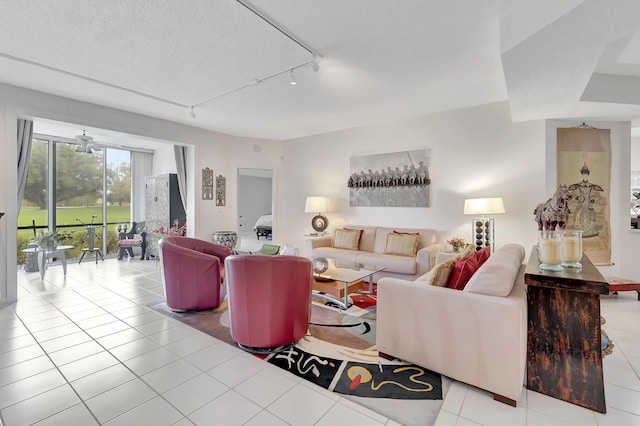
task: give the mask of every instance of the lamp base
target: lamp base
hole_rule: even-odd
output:
[[[328,227],[328,220],[325,216],[318,214],[312,218],[312,222],[311,222],[313,229],[317,232],[321,232],[325,231]]]
[[[494,219],[484,218],[472,218],[472,227],[473,243],[475,246],[475,250],[478,251],[485,247],[490,247],[491,252],[494,252]]]

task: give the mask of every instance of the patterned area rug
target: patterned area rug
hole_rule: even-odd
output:
[[[343,396],[404,425],[430,425],[434,423],[451,380],[421,367],[398,361],[390,361],[379,358],[375,345],[376,316],[374,303],[366,309],[358,308],[356,299],[361,295],[353,295],[354,305],[347,312],[313,302],[311,322],[307,336],[286,350],[261,358],[296,375]],[[178,320],[229,344],[236,345],[229,335],[227,305],[225,300],[221,306],[213,310],[178,313],[171,311],[164,302],[149,304],[150,308]]]

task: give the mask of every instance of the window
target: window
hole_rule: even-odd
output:
[[[56,232],[65,237],[64,244],[73,245],[74,249],[66,251],[67,258],[80,257],[83,247],[88,247],[86,225],[96,225],[94,247],[100,247],[103,254],[116,254],[117,248],[118,226],[131,223],[131,152],[127,150],[106,148],[89,154],[76,151],[76,145],[54,139],[38,138],[33,142],[31,159],[24,198],[18,219],[18,244],[19,262],[24,262],[24,250],[35,233],[45,231]]]

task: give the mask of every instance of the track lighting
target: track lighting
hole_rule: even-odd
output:
[[[290,84],[292,85],[296,85],[297,83],[295,76],[293,72],[293,69],[291,69],[290,74]]]
[[[319,64],[314,60],[315,61],[311,62],[311,67],[314,72],[318,72],[320,68]]]
[[[195,119],[196,117],[195,111],[194,110],[194,106],[191,106],[190,109],[190,116]]]

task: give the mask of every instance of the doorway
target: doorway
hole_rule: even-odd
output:
[[[240,237],[240,246],[245,250],[252,250],[259,249],[261,245],[273,240],[274,211],[273,188],[273,169],[247,168],[238,168],[237,184],[238,214],[238,233]]]

